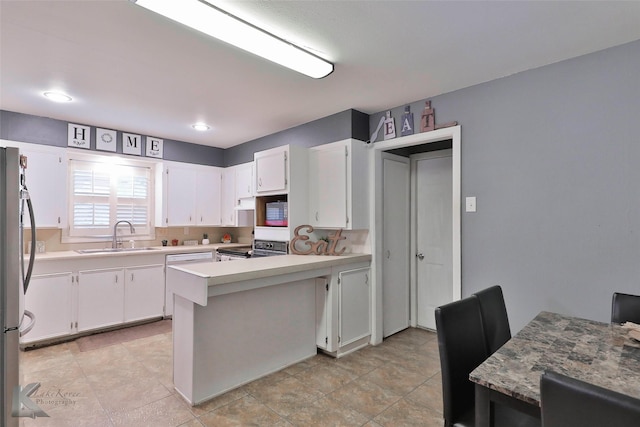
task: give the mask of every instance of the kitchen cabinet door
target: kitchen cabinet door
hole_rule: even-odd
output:
[[[352,139],[348,139],[329,144],[313,147],[309,151],[308,157],[309,165],[309,223],[317,228],[367,229],[369,225],[369,191],[368,184],[369,180],[368,155],[364,142]]]
[[[36,321],[32,330],[19,339],[22,344],[58,337],[70,335],[73,329],[72,320],[72,272],[37,275],[32,276],[28,290],[25,296],[25,309],[31,311],[36,317]]]
[[[32,148],[30,143],[28,148],[20,147],[20,152],[27,156],[26,184],[29,191],[35,214],[37,228],[62,228],[66,222],[66,203],[67,199],[66,190],[66,155],[58,150],[52,150]],[[30,227],[29,220],[25,217],[25,227]]]
[[[316,343],[317,347],[325,350],[332,351],[329,340],[329,335],[331,326],[330,317],[331,312],[330,308],[329,279],[324,277],[315,279],[316,285]]]
[[[350,344],[363,338],[371,335],[371,296],[369,276],[370,275],[369,268],[362,268],[346,271],[339,273],[339,346],[342,347]]]
[[[235,190],[235,168],[226,168],[224,171],[222,181],[222,199],[221,203],[222,207],[222,226],[235,226],[235,211],[234,209],[236,205]]]
[[[140,320],[157,317],[162,317],[164,313],[165,291],[164,265],[149,265],[147,266],[131,267],[124,270],[125,281],[124,290],[124,321],[127,322]]]
[[[348,224],[347,201],[347,152],[345,146],[334,145],[329,148],[309,151],[309,223],[318,228],[346,228]]]
[[[78,285],[78,324],[76,329],[80,332],[120,324],[124,321],[124,269],[102,269],[95,270],[80,271]]]
[[[199,226],[221,225],[221,185],[222,171],[216,168],[212,168],[205,170],[198,170],[196,174],[196,221]]]
[[[255,167],[256,171],[256,185],[255,189],[256,193],[271,193],[278,192],[283,193],[287,191],[287,160],[288,146],[285,146],[260,152],[254,154]]]
[[[196,225],[196,212],[195,212],[197,192],[197,177],[196,170],[182,167],[169,167],[167,170],[167,190],[166,194],[167,200],[167,216],[164,226],[175,226]]]
[[[253,185],[254,163],[252,162],[247,163],[235,166],[236,176],[236,180],[235,184],[236,188],[236,199],[243,199],[250,198],[254,196]]]

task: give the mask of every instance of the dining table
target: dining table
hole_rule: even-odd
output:
[[[476,427],[490,427],[493,423],[493,405],[497,403],[510,406],[540,419],[540,376],[546,371],[554,371],[608,389],[640,399],[640,343],[629,336],[629,330],[617,324],[605,323],[551,312],[543,311],[480,365],[470,373],[469,379],[475,384]]]

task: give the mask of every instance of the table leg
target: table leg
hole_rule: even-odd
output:
[[[475,427],[491,427],[491,411],[490,390],[487,388],[479,384],[475,384]]]

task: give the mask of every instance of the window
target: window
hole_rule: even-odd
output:
[[[113,225],[118,221],[126,220],[131,222],[135,228],[135,236],[147,238],[153,233],[153,210],[152,171],[149,165],[126,163],[117,164],[112,157],[104,157],[104,160],[88,160],[75,158],[69,160],[69,237],[98,237],[103,238],[113,233]]]

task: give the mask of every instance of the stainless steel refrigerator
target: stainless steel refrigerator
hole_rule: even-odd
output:
[[[1,368],[0,373],[2,410],[0,420],[0,425],[10,427],[18,426],[20,417],[34,409],[25,407],[22,402],[24,393],[20,386],[19,349],[19,337],[27,333],[34,325],[35,316],[24,309],[24,297],[27,290],[34,260],[34,250],[30,253],[28,265],[25,267],[23,238],[24,220],[29,221],[31,225],[31,247],[35,249],[35,221],[26,183],[27,158],[20,155],[18,148],[0,148],[0,318],[2,322],[2,333],[0,339],[0,356]]]

